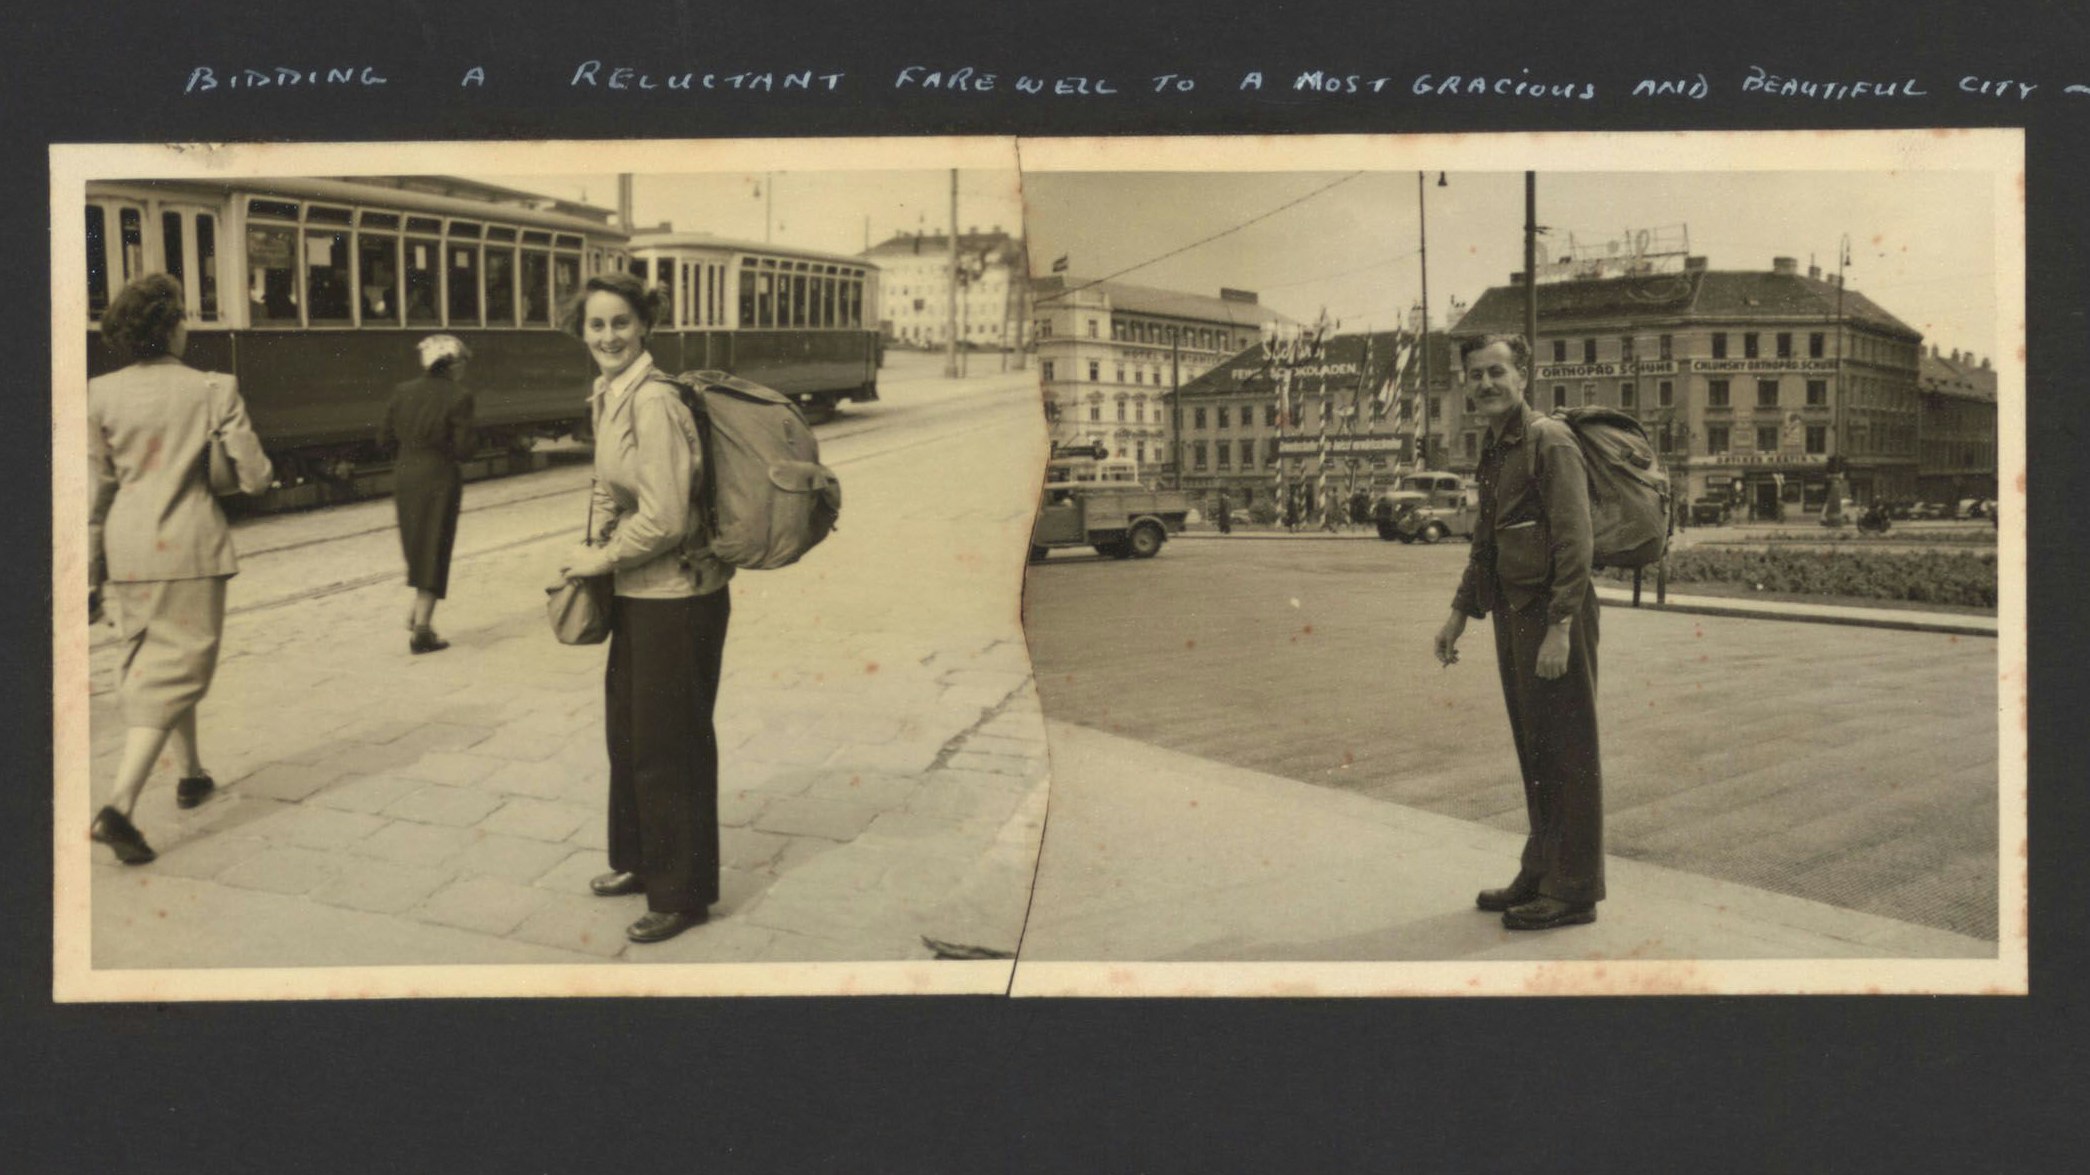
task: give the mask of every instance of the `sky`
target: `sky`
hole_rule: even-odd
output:
[[[949,170],[635,175],[633,222],[646,227],[670,220],[678,232],[702,232],[759,243],[765,240],[765,207],[773,203],[773,243],[851,255],[864,251],[866,235],[873,246],[900,232],[942,232],[951,224]],[[962,231],[1001,229],[1020,235],[1023,209],[1015,172],[960,171],[958,223]],[[594,175],[480,175],[475,178],[515,188],[616,208],[616,175]],[[765,200],[763,185],[774,182],[774,189]]]
[[[1420,293],[1416,173],[1125,173],[1032,171],[1023,179],[1031,257],[1040,273],[1065,254],[1073,277],[1093,280],[1158,257],[1306,197],[1303,201],[1226,236],[1124,274],[1121,281],[1213,294],[1222,286],[1255,290],[1263,303],[1306,322],[1324,309],[1347,330],[1399,326]],[[1769,270],[1773,256],[1793,256],[1804,273],[1810,259],[1833,273],[1840,235],[1853,241],[1847,281],[1943,349],[1998,355],[1991,177],[1961,172],[1791,173],[1642,173],[1541,173],[1537,182],[1538,222],[1550,230],[1543,240],[1562,248],[1571,232],[1579,243],[1598,243],[1631,230],[1687,226],[1691,254],[1705,256],[1713,269]],[[1431,325],[1443,327],[1454,296],[1469,305],[1522,267],[1523,173],[1448,173],[1441,187],[1432,171],[1426,187]]]

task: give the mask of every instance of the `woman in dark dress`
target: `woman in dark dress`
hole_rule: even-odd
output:
[[[396,386],[379,429],[380,445],[397,448],[394,495],[408,582],[416,594],[409,620],[411,653],[421,654],[449,647],[431,628],[436,602],[445,597],[462,491],[459,463],[474,453],[473,394],[460,384],[470,352],[457,337],[440,333],[420,340],[418,347],[425,376]]]

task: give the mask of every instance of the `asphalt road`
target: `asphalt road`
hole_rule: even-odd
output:
[[[1608,852],[1982,938],[1997,935],[1996,643],[1985,639],[1604,609],[1602,620],[1601,727],[1605,750]],[[1465,559],[1466,546],[1207,538],[1173,543],[1152,561],[1118,561],[1060,552],[1028,571],[1025,624],[1045,713],[1174,750],[1520,832],[1525,820],[1487,622],[1469,625],[1460,665],[1440,669],[1428,651]]]

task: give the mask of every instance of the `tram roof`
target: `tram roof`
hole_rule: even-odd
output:
[[[520,224],[586,234],[593,238],[624,242],[628,234],[605,222],[611,213],[592,206],[453,177],[364,177],[345,179],[313,177],[197,177],[176,179],[108,179],[90,182],[90,189],[104,185],[180,192],[287,197],[356,205],[366,205]]]
[[[879,266],[863,257],[733,239],[702,232],[640,232],[630,239],[629,247],[634,251],[659,248],[680,248],[720,250],[839,264],[875,271]]]

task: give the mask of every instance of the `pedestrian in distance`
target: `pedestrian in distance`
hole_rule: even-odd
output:
[[[156,855],[132,819],[140,792],[162,750],[171,742],[182,773],[175,794],[179,808],[194,808],[210,796],[216,784],[200,758],[196,708],[213,681],[224,624],[227,583],[238,567],[226,515],[209,485],[210,447],[221,440],[242,492],[255,494],[269,487],[273,472],[231,375],[201,372],[181,362],[188,340],[183,294],[178,282],[164,274],[149,274],[131,282],[112,300],[101,321],[102,337],[129,363],[88,383],[90,621],[100,619],[106,590],[125,644],[117,691],[127,732],[111,793],[92,823],[90,835],[128,865],[149,863]]]
[[[1435,638],[1435,656],[1445,667],[1457,662],[1456,646],[1468,619],[1493,615],[1497,662],[1525,793],[1530,831],[1516,878],[1505,888],[1481,891],[1476,902],[1483,911],[1500,912],[1508,929],[1537,930],[1595,921],[1596,904],[1605,896],[1599,746],[1596,714],[1598,602],[1590,583],[1593,537],[1586,469],[1578,443],[1566,424],[1536,412],[1523,399],[1531,359],[1523,336],[1490,335],[1461,343],[1461,361],[1477,410],[1489,421],[1478,470],[1480,504],[1469,559],[1448,618]]]
[[[1339,533],[1341,524],[1341,504],[1337,491],[1332,487],[1328,487],[1321,495],[1322,530],[1329,533]]]
[[[1216,505],[1218,530],[1222,535],[1231,533],[1231,524],[1232,504],[1230,496],[1225,490],[1221,490],[1218,495]]]
[[[449,647],[431,626],[437,601],[445,598],[462,496],[460,464],[475,452],[473,395],[461,382],[471,353],[464,343],[453,335],[435,334],[418,341],[417,348],[424,375],[395,387],[377,432],[380,447],[396,451],[394,499],[408,584],[416,594],[409,617],[410,653],[423,654]]]
[[[719,899],[718,749],[714,713],[730,610],[731,567],[710,555],[707,523],[694,498],[706,475],[698,429],[676,386],[654,367],[645,345],[664,308],[665,294],[625,272],[590,277],[567,311],[568,329],[583,341],[599,370],[590,402],[596,441],[591,535],[558,568],[562,579],[614,573],[610,645],[605,677],[605,727],[609,766],[609,872],[590,882],[593,894],[606,897],[644,893],[649,912],[628,927],[627,937],[640,944],[665,940],[707,920],[709,907]]]

